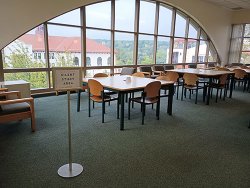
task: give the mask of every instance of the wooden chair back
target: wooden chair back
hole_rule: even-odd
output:
[[[166,73],[165,76],[166,76],[168,80],[166,81],[172,81],[177,82],[179,77],[179,74],[176,72],[172,72],[170,71]]]
[[[153,82],[152,82],[146,85],[145,90],[144,88],[144,92],[146,92],[146,97],[151,98],[153,98],[159,96],[159,92],[161,87],[161,82],[159,81],[155,81]]]
[[[189,73],[185,73],[183,76],[184,82],[184,84],[189,85],[196,85],[197,79],[198,81],[198,76],[194,74]]]
[[[96,78],[99,77],[107,77],[109,76],[105,73],[97,73],[92,77]]]
[[[139,77],[145,77],[144,73],[140,72],[135,72],[137,73],[133,73],[132,76]]]
[[[168,77],[164,75],[165,76],[159,76],[154,79],[159,80],[170,81]]]
[[[99,82],[93,79],[89,79],[88,81],[88,85],[90,94],[93,94],[91,95],[101,97],[102,91],[104,90],[102,84]]]
[[[245,70],[239,69],[234,69],[233,71],[235,74],[235,78],[240,79],[246,78],[244,77],[247,76],[247,74]]]
[[[217,70],[220,71],[231,71],[227,68],[225,67],[218,67]]]
[[[227,81],[228,75],[224,74],[225,75],[221,75],[219,79],[219,84],[221,85],[225,85]]]

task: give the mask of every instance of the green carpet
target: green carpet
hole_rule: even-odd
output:
[[[130,187],[238,187],[250,187],[250,130],[248,126],[250,118],[250,93],[235,90],[232,99],[226,98],[226,101],[220,100],[215,104],[215,96],[208,107],[203,103],[200,96],[198,100],[198,104],[194,104],[194,95],[191,99],[178,100],[174,99],[173,110],[173,115],[169,116],[166,112],[166,98],[162,100],[160,120],[156,120],[155,113],[150,107],[146,109],[145,125],[141,125],[140,107],[136,105],[131,114],[131,120],[127,120],[127,104],[125,112],[125,131],[119,131],[119,121],[116,117],[116,101],[106,108],[105,123],[101,124],[101,106],[97,104],[92,113],[92,117],[88,118],[87,99],[86,93],[82,93],[81,102],[81,111],[76,113],[76,105],[77,97],[75,93],[71,95],[73,162],[82,164],[85,170],[80,176],[69,179],[60,178],[57,172],[60,166],[68,163],[67,101],[67,95],[36,98],[35,103],[37,131],[31,134],[30,120],[5,124],[0,126],[0,187],[6,188],[17,187],[42,187]]]

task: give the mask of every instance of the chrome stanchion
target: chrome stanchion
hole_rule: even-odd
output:
[[[69,163],[62,166],[58,169],[58,175],[62,177],[69,178],[74,177],[80,175],[83,171],[83,166],[79,164],[75,163],[72,163],[72,155],[71,138],[71,127],[70,110],[70,92],[68,89],[67,93],[68,101],[68,135],[69,153]]]

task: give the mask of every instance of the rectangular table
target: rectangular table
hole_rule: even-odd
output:
[[[100,82],[104,87],[106,89],[114,91],[118,93],[119,99],[121,105],[120,112],[121,115],[120,120],[120,130],[124,130],[124,104],[125,94],[132,92],[138,91],[142,91],[146,86],[148,84],[156,80],[153,80],[155,79],[137,77],[131,76],[109,76],[111,77],[90,78],[85,78],[83,79],[83,83],[87,84],[88,83],[88,79],[94,79]],[[163,81],[157,80],[161,82],[162,88],[165,88],[169,90],[167,113],[172,116],[172,107],[174,91],[174,82],[170,81]],[[80,109],[80,92],[79,90],[78,97],[78,104],[77,111],[81,110]],[[130,80],[125,79],[128,77],[132,77],[131,78]]]
[[[167,71],[177,72],[179,74],[183,75],[185,73],[189,73],[196,74],[198,77],[207,78],[209,79],[208,85],[208,89],[207,98],[206,104],[209,105],[210,97],[210,93],[211,89],[210,87],[213,78],[217,78],[222,75],[227,74],[227,75],[231,75],[230,80],[231,78],[230,87],[230,92],[229,96],[231,99],[232,95],[233,87],[234,77],[234,73],[229,71],[221,71],[213,70],[197,69],[190,68],[186,69],[177,69],[169,70]]]

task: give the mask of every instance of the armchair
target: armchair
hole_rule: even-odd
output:
[[[20,98],[21,95],[19,91],[10,91],[4,90],[3,93],[1,89],[0,96],[0,124],[5,123],[11,121],[19,121],[23,119],[31,118],[31,129],[33,133],[35,130],[35,118],[34,103],[34,99],[30,97],[31,98]],[[12,98],[15,96],[14,100]]]

